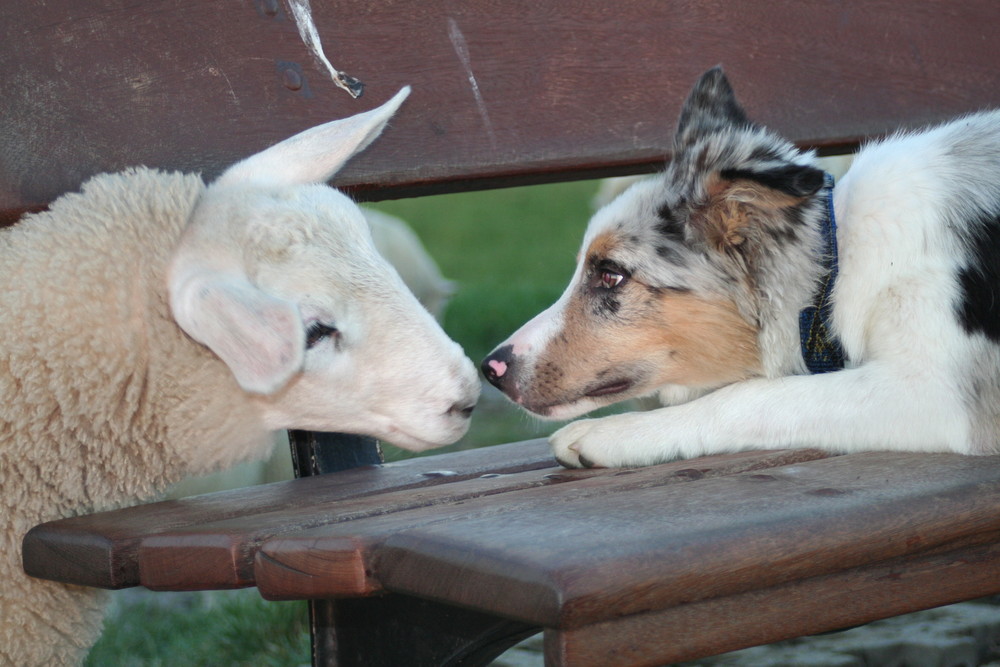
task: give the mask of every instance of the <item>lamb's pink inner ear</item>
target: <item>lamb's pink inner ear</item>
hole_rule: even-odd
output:
[[[186,333],[209,348],[225,362],[242,388],[251,393],[268,394],[276,392],[302,367],[304,355],[304,330],[297,307],[290,302],[270,296],[246,282],[237,279],[214,277],[206,279],[193,280],[176,296],[172,305],[177,322]]]

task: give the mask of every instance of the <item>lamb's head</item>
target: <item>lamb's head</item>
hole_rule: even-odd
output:
[[[375,248],[364,216],[349,198],[324,183],[352,156],[371,143],[410,91],[407,87],[380,108],[308,130],[231,167],[204,192],[172,260],[169,275],[171,307],[177,323],[190,337],[210,348],[228,366],[239,386],[258,403],[271,427],[347,432],[371,435],[416,451],[453,442],[465,433],[480,389],[475,369],[457,344],[451,341]]]

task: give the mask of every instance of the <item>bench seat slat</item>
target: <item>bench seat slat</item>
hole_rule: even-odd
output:
[[[447,483],[421,489],[405,489],[357,499],[346,499],[242,517],[149,536],[142,540],[138,552],[140,584],[155,590],[246,587],[255,583],[254,555],[266,540],[279,536],[305,535],[300,544],[309,544],[307,551],[316,552],[310,536],[316,532],[327,538],[333,533],[343,547],[320,554],[324,564],[352,565],[361,588],[343,587],[339,580],[330,580],[331,595],[364,595],[378,588],[377,580],[360,574],[372,570],[365,561],[365,546],[417,525],[447,520],[452,516],[493,515],[500,506],[507,512],[544,502],[551,492],[561,503],[571,498],[596,497],[709,476],[723,475],[748,469],[768,468],[795,460],[806,460],[826,455],[816,450],[800,452],[744,453],[703,459],[694,470],[689,462],[633,471],[544,469],[468,479],[468,475],[453,475]],[[493,453],[500,458],[505,454],[501,448]],[[269,596],[270,588],[261,591]]]
[[[148,504],[50,522],[35,527],[23,539],[22,550],[25,569],[30,575],[71,583],[108,588],[120,588],[139,585],[139,574],[136,556],[141,539],[152,534],[261,513],[312,507],[316,504],[366,496],[395,489],[413,489],[495,473],[504,474],[555,466],[547,443],[541,439],[504,445],[502,450],[479,449],[426,457],[343,471],[333,476],[319,476],[212,494]]]
[[[646,665],[670,664],[797,637],[838,630],[889,617],[989,595],[1000,591],[1000,546],[995,537],[986,544],[960,548],[944,553],[920,554],[765,588],[610,620],[570,630],[546,630],[545,639],[546,664],[600,667],[611,664]]]
[[[504,526],[504,516],[527,511],[544,511],[549,505],[564,506],[575,502],[602,503],[611,498],[644,489],[651,489],[756,470],[766,470],[796,462],[814,460],[829,455],[817,450],[742,452],[631,470],[562,470],[544,475],[549,484],[524,484],[523,489],[498,495],[465,496],[455,489],[456,499],[443,499],[418,510],[373,517],[367,520],[335,523],[267,538],[255,564],[256,584],[264,597],[271,599],[293,599],[363,595],[382,589],[380,578],[387,569],[376,564],[382,546],[397,534],[424,530],[443,522],[495,521]],[[170,538],[154,538],[161,543]],[[450,491],[445,486],[437,491]],[[522,477],[538,473],[523,473]]]
[[[256,552],[264,541],[277,535],[294,534],[321,526],[347,523],[353,526],[372,518],[403,515],[429,508],[433,513],[438,508],[529,488],[551,485],[553,467],[452,481],[446,478],[439,485],[420,488],[411,488],[377,495],[333,500],[317,499],[309,505],[232,518],[143,537],[138,548],[139,584],[154,590],[189,590],[244,587],[254,585],[253,561]],[[410,519],[401,519],[408,526]],[[586,472],[576,478],[589,476]]]
[[[839,457],[791,465],[759,473],[743,473],[684,484],[636,489],[624,494],[561,501],[559,488],[540,495],[535,505],[517,504],[515,513],[498,506],[493,514],[447,512],[441,520],[394,533],[373,552],[368,565],[387,590],[440,600],[547,627],[572,628],[618,616],[729,595],[911,555],[992,541],[1000,530],[1000,457],[871,453]]]

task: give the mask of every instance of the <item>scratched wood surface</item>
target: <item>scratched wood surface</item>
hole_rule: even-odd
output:
[[[312,539],[308,531],[318,526],[347,525],[338,536],[322,533],[327,549],[318,564],[340,570],[348,580],[329,578],[303,593],[293,587],[311,583],[283,579],[274,589],[275,597],[306,599],[322,592],[339,595],[363,595],[382,588],[367,566],[365,548],[398,530],[447,516],[438,510],[443,507],[465,514],[477,508],[492,515],[503,493],[506,511],[538,502],[534,495],[512,497],[510,492],[567,485],[573,488],[560,494],[560,498],[589,497],[760,468],[824,456],[815,450],[796,452],[747,453],[704,459],[694,469],[687,462],[636,472],[586,470],[566,471],[556,465],[544,441],[536,440],[407,461],[180,500],[156,503],[47,523],[33,529],[23,540],[25,569],[34,576],[110,588],[141,585],[161,591],[243,587],[255,584],[255,554],[267,539],[298,534],[297,545]],[[336,553],[329,546],[331,540],[343,543]],[[268,564],[278,565],[277,548]],[[278,566],[277,575],[289,574],[286,568]],[[364,523],[365,531],[352,527]]]
[[[852,144],[859,138],[1000,104],[1000,42],[994,38],[1000,7],[994,0],[964,2],[779,0],[773,2],[602,0],[533,1],[312,0],[314,23],[331,64],[363,82],[365,94],[356,100],[335,85],[302,40],[285,4],[275,0],[148,0],[144,2],[53,0],[0,5],[0,212],[7,221],[72,189],[92,174],[137,164],[215,174],[224,166],[308,126],[374,107],[407,83],[415,91],[383,137],[336,178],[338,183],[374,198],[654,169],[665,158],[678,108],[695,77],[710,66],[724,64],[752,116],[802,144],[831,148]]]
[[[767,470],[792,463],[826,457],[825,453],[814,450],[772,452],[746,452],[678,462],[637,470],[602,470],[546,472],[541,483],[532,483],[539,471],[510,475],[500,493],[473,495],[458,488],[439,487],[440,501],[407,511],[380,514],[349,522],[329,521],[314,528],[273,534],[258,542],[253,572],[256,584],[263,597],[270,599],[292,599],[364,595],[393,588],[385,583],[394,576],[385,558],[385,547],[401,534],[432,529],[436,524],[477,520],[494,523],[497,538],[515,529],[521,512],[547,512],[553,508],[565,508],[577,503],[627,502],[634,494],[657,493],[666,487],[715,478],[756,470]],[[170,562],[164,558],[189,550],[183,539],[167,545],[159,560],[146,562],[142,548],[139,555],[141,572],[159,573]],[[557,511],[552,512],[552,523],[535,532],[534,539],[542,543],[561,530]],[[617,529],[594,515],[601,527],[593,532],[614,542]]]
[[[332,596],[373,592],[355,587],[366,579],[377,581],[381,590],[411,595],[546,628],[546,664],[583,666],[667,664],[792,637],[827,631],[1000,591],[1000,457],[871,453],[794,462],[740,471],[737,459],[694,460],[618,474],[613,471],[548,488],[525,488],[493,497],[278,535],[265,541],[256,558],[257,587],[266,598]],[[345,555],[354,552],[359,560],[347,569]]]
[[[495,450],[481,449],[400,461],[375,467],[365,467],[339,472],[335,475],[311,477],[226,492],[149,504],[51,522],[36,527],[23,539],[23,560],[26,571],[31,575],[67,582],[107,588],[121,588],[139,585],[138,549],[142,539],[165,531],[186,531],[197,525],[300,509],[307,515],[314,506],[398,491],[413,493],[424,487],[479,478],[483,475],[501,475],[530,470],[555,468],[548,445],[543,439],[505,445]],[[225,582],[233,581],[231,565],[225,572]]]

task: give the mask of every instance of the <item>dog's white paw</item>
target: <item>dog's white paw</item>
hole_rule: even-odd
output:
[[[596,420],[585,419],[576,421],[558,430],[549,437],[549,441],[556,459],[563,466],[569,468],[594,467],[603,467],[580,453],[590,424]]]
[[[658,442],[655,433],[649,433],[650,413],[629,413],[596,419],[578,420],[560,429],[548,438],[555,457],[563,466],[570,468],[585,467],[615,467],[648,465],[673,458],[675,454]]]

